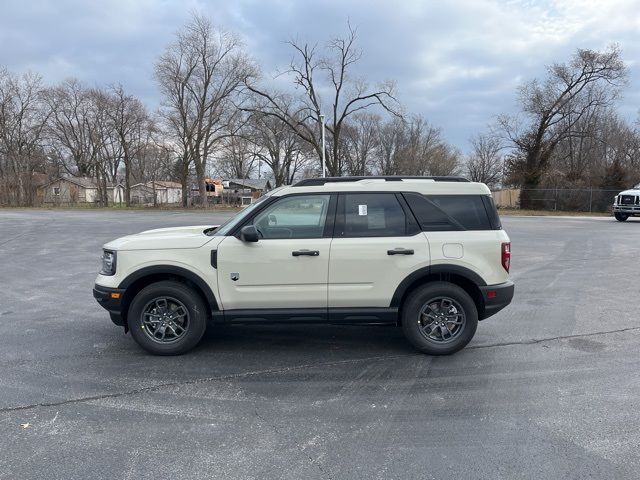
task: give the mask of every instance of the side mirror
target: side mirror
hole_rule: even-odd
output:
[[[268,217],[268,225],[271,226],[277,226],[278,222],[277,223],[277,218],[275,215],[271,214],[269,214]]]
[[[247,225],[242,228],[240,232],[240,240],[244,242],[258,242],[259,236],[255,226],[251,225]]]

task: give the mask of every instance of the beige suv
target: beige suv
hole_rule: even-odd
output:
[[[197,345],[209,324],[272,323],[391,324],[401,326],[408,340],[423,353],[438,355],[457,352],[473,338],[478,321],[491,316],[510,303],[515,288],[508,276],[510,260],[510,241],[501,224],[487,186],[456,177],[337,177],[305,180],[270,192],[222,225],[158,229],[120,238],[104,245],[101,270],[94,288],[94,297],[109,312],[114,323],[129,331],[140,346],[155,354],[168,355],[184,353]]]

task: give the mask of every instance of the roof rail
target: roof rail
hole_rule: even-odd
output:
[[[418,180],[430,180],[438,182],[469,182],[469,180],[463,177],[457,176],[401,176],[355,176],[333,177],[326,177],[303,179],[293,185],[294,187],[311,186],[320,186],[327,183],[344,182],[355,182],[363,180],[369,180],[373,179],[389,181]]]

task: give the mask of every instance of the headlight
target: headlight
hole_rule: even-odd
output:
[[[116,270],[116,251],[103,250],[100,274],[107,276],[111,276],[115,274]]]

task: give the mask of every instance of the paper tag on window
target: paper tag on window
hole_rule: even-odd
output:
[[[359,210],[359,215],[362,216],[366,216],[367,214],[367,205],[360,205],[358,206]]]

